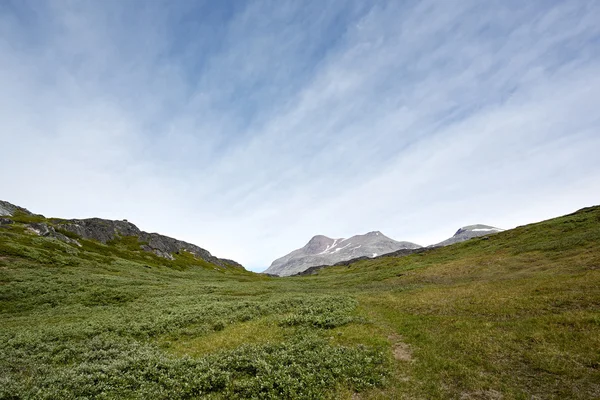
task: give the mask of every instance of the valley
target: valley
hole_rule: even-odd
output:
[[[249,272],[228,259],[217,264],[184,250],[166,256],[143,249],[145,237],[117,235],[104,243],[59,230],[61,221],[16,211],[1,218],[0,234],[0,398],[192,399],[282,399],[587,399],[600,398],[600,207],[590,207],[562,217],[400,257],[390,255],[321,269],[311,275],[280,278]],[[41,235],[28,228],[31,223],[43,223],[74,241]]]

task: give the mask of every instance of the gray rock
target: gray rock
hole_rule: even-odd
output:
[[[158,249],[154,249],[151,247],[147,245],[142,245],[141,247],[144,251],[151,252],[160,257],[165,258],[171,260],[175,260],[175,258],[172,254]]]
[[[33,215],[31,212],[24,208],[17,206],[5,201],[0,200],[0,216],[13,216],[16,211],[19,211],[25,214],[29,215]]]
[[[113,240],[119,236],[135,236],[139,237],[142,233],[135,225],[124,221],[115,221],[96,218],[79,220],[77,219],[72,220],[68,220],[60,223],[61,229],[71,232],[85,239],[95,240],[105,244],[109,241]]]
[[[27,229],[35,233],[40,236],[49,236],[51,231],[50,230],[50,229],[46,224],[42,223],[32,223],[27,226]]]
[[[347,239],[334,239],[321,235],[314,236],[305,246],[290,253],[274,261],[264,273],[281,276],[288,276],[297,274],[311,267],[326,265],[333,265],[337,263],[361,257],[371,258],[402,249],[414,249],[422,247],[410,242],[399,242],[389,238],[377,230],[363,235],[357,235]]]
[[[40,236],[51,237],[55,238],[66,243],[73,244],[81,247],[81,244],[77,240],[70,238],[65,235],[61,233],[56,231],[53,227],[48,225],[44,223],[33,223],[27,225],[27,229],[35,233]]]
[[[13,220],[8,218],[0,218],[0,225],[6,225],[13,224]]]

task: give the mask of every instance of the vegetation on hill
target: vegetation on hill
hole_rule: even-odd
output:
[[[78,238],[81,247],[27,231],[26,223],[52,221],[28,221],[24,216],[10,217],[15,223],[0,225],[0,398],[84,398],[117,399],[253,398],[260,399],[381,398],[532,399],[600,399],[600,207],[591,207],[570,215],[406,257],[387,257],[323,269],[316,275],[287,278],[272,278],[195,259],[184,252],[171,261],[143,251],[126,236],[105,244]]]

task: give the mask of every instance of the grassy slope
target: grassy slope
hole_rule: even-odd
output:
[[[398,335],[411,347],[415,361],[399,365],[396,375],[398,389],[390,392],[398,396],[433,398],[494,398],[502,395],[506,398],[600,398],[600,208],[593,207],[571,215],[474,240],[410,257],[359,262],[348,268],[332,268],[311,279],[319,284],[353,291],[370,317],[391,335]]]
[[[347,267],[327,268],[315,276],[273,279],[234,269],[217,268],[181,256],[174,263],[137,251],[127,239],[105,246],[86,241],[82,249],[30,234],[17,225],[0,228],[0,398],[14,396],[48,398],[84,396],[103,398],[320,398],[325,397],[348,398],[600,398],[600,207],[593,207],[571,215],[412,256],[362,261]]]

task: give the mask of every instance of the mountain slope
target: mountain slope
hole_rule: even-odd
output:
[[[336,263],[360,257],[374,257],[402,249],[414,249],[422,246],[408,242],[398,242],[377,231],[373,231],[363,235],[356,235],[346,239],[334,239],[321,235],[314,236],[305,246],[290,253],[274,261],[264,273],[281,276],[288,276],[296,274],[314,266],[327,265],[332,265]]]
[[[582,209],[572,214],[443,247],[429,248],[425,252],[401,257],[385,256],[341,266],[323,268],[312,275],[292,279],[325,287],[331,290],[350,290],[355,293],[373,324],[380,327],[390,340],[397,362],[397,371],[385,395],[373,398],[474,399],[600,399],[600,206]]]
[[[112,242],[127,240],[134,250],[141,250],[172,261],[176,259],[174,255],[186,253],[192,257],[221,267],[232,267],[243,268],[240,264],[232,260],[216,258],[208,251],[198,246],[156,233],[149,233],[142,231],[133,224],[125,220],[121,221],[96,218],[67,220],[56,218],[46,218],[41,215],[33,214],[26,209],[4,201],[0,201],[0,217],[4,216],[0,223],[9,224],[15,222],[23,223],[27,230],[40,236],[51,237],[66,243],[82,247],[81,239],[96,241],[105,245]]]

